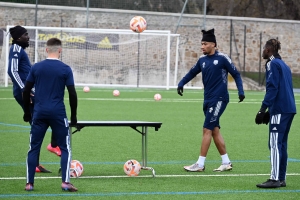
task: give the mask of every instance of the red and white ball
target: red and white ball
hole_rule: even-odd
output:
[[[86,85],[83,89],[84,92],[86,93],[90,91],[90,88],[87,86]]]
[[[138,176],[141,170],[141,166],[139,162],[135,160],[130,160],[126,161],[123,167],[125,173],[129,176]]]
[[[120,94],[119,90],[114,90],[113,92],[113,96],[119,96]]]
[[[160,94],[156,94],[155,93],[154,98],[156,101],[160,101],[162,97],[161,96]]]
[[[136,16],[132,18],[130,22],[130,29],[135,32],[138,33],[140,33],[144,31],[144,29],[145,31],[147,27],[147,23],[146,21],[143,17],[139,16]]]
[[[71,161],[70,172],[70,176],[72,177],[76,177],[76,178],[80,177],[83,173],[83,166],[81,162],[77,160],[73,160]]]

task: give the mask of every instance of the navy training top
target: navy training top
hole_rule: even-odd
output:
[[[271,56],[267,61],[266,66],[266,93],[264,99],[262,103],[262,107],[267,108],[267,106],[271,115],[279,114],[284,113],[296,113],[296,108],[294,95],[292,81],[292,76],[290,68],[286,64],[281,58],[279,54]]]
[[[25,86],[25,82],[31,68],[31,64],[30,62],[27,54],[22,47],[17,44],[13,44],[10,48],[9,55],[9,59],[8,70],[7,72],[13,83],[13,86],[14,94],[17,92],[22,92]]]
[[[182,87],[191,80],[198,74],[202,71],[202,80],[204,87],[204,101],[208,101],[219,100],[229,101],[228,87],[228,83],[227,78],[229,72],[234,79],[236,83],[238,90],[238,95],[244,95],[242,80],[240,74],[232,62],[228,55],[216,51],[214,55],[202,55],[194,66],[190,70],[182,79],[179,83],[178,86]]]
[[[66,112],[64,102],[64,98],[65,86],[69,86],[74,85],[74,80],[72,71],[70,67],[57,59],[47,59],[33,65],[27,79],[27,81],[35,84],[35,103],[34,107],[33,118],[40,119],[53,119],[66,118]]]

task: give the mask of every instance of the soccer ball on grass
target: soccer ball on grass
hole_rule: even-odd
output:
[[[129,176],[138,176],[141,170],[141,166],[139,162],[135,160],[130,160],[126,161],[123,167],[125,173]]]
[[[72,160],[70,168],[70,175],[71,177],[75,177],[77,178],[81,176],[83,172],[83,166],[81,162],[77,160]]]

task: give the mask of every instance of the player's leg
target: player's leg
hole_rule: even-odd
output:
[[[210,145],[212,136],[211,130],[207,129],[208,128],[203,128],[203,136],[200,148],[200,152],[199,157],[196,163],[193,164],[188,166],[184,166],[184,169],[187,171],[197,172],[201,172],[205,170],[204,162],[205,164],[206,155]],[[206,102],[204,102],[203,106],[203,110],[205,117],[207,112],[208,107],[208,103]],[[202,156],[201,154],[202,151]],[[204,154],[205,156],[203,156]]]
[[[72,155],[70,141],[70,137],[68,120],[69,119],[66,118],[62,119],[52,119],[50,125],[53,132],[51,133],[55,134],[56,141],[61,151],[61,165],[62,185],[62,189],[65,190],[73,192],[77,191],[77,187],[76,189],[70,182],[70,164],[72,159]]]
[[[210,103],[208,102],[204,102],[203,106],[203,110],[205,117],[204,125],[203,126],[203,131],[202,140],[200,148],[200,154],[198,159],[196,163],[192,165],[188,166],[184,166],[184,169],[187,171],[194,171],[201,172],[205,170],[205,162],[206,156],[210,146],[212,137],[212,129],[213,131],[215,124],[215,120],[214,122],[210,122],[210,120],[212,117],[212,112],[213,108],[212,108]]]
[[[294,114],[283,114],[281,124],[282,125],[286,124],[285,125],[285,130],[283,134],[281,149],[281,154],[279,168],[279,178],[281,186],[282,187],[286,187],[286,182],[285,184],[286,177],[287,165],[288,155],[287,151],[288,143],[288,136],[290,129],[294,116]]]
[[[55,135],[52,131],[51,136],[51,141],[49,145],[47,146],[47,150],[51,152],[52,153],[53,153],[58,156],[61,156],[61,151],[57,143],[55,136]]]
[[[226,154],[226,151],[225,142],[220,132],[220,118],[227,106],[228,102],[224,101],[217,101],[212,104],[213,109],[212,111],[212,115],[210,119],[210,122],[214,125],[212,133],[213,139],[216,146],[221,156],[222,155]]]
[[[270,131],[269,140],[270,153],[271,167],[271,172],[270,179],[273,180],[279,180],[279,168],[281,160],[281,158],[286,159],[287,159],[287,152],[282,152],[283,140],[287,140],[286,129],[287,126],[289,121],[289,117],[286,116],[288,115],[281,114],[277,114],[275,115],[271,115],[270,125],[269,127]],[[282,153],[284,153],[283,157],[282,158]]]
[[[221,166],[219,168],[212,170],[215,172],[229,171],[232,170],[232,164],[227,153],[226,149],[225,142],[220,132],[220,128],[219,127],[215,127],[215,129],[213,131],[213,136],[214,142],[221,156],[222,162]]]
[[[22,96],[22,91],[19,89],[15,89],[14,87],[14,92],[13,93],[14,97],[17,102],[21,107],[24,113],[24,106]]]
[[[197,172],[201,172],[205,170],[205,161],[207,153],[211,143],[212,135],[212,130],[205,128],[203,128],[203,135],[200,150],[200,155],[197,162],[193,164],[188,166],[184,166],[184,168],[186,171]]]
[[[213,131],[212,132],[213,139],[216,146],[220,154],[221,155],[227,154],[226,153],[226,149],[225,142],[220,132],[220,128],[219,127],[215,127]]]
[[[23,102],[22,95],[22,94],[21,90],[17,89],[15,90],[14,91],[14,97],[17,102],[21,107],[24,112]],[[39,160],[40,155],[38,155],[37,158],[36,172],[52,173],[50,172],[52,171],[50,171],[43,167],[45,166],[40,165]],[[30,107],[30,110],[32,114],[33,112],[33,103]],[[29,123],[31,126],[31,121]]]
[[[227,106],[228,102],[226,101],[217,101],[212,104],[213,108],[213,112],[212,110],[213,115],[210,120],[210,121],[216,123],[213,125],[215,125],[214,129],[212,131],[212,135],[215,145],[218,150],[218,151],[221,156],[222,162],[219,168],[212,170],[215,172],[229,171],[232,170],[232,165],[229,158],[228,154],[227,154],[225,142],[223,136],[221,135],[220,128],[220,118],[225,110]]]
[[[48,125],[47,121],[40,119],[33,119],[31,127],[30,138],[30,147],[28,153],[26,163],[27,173],[26,180],[27,178],[27,183],[25,189],[26,190],[32,190],[33,188],[35,172],[35,169],[37,165],[37,160],[44,137],[48,127]],[[32,187],[29,186],[31,185]]]
[[[269,132],[269,141],[270,157],[271,167],[270,180],[269,178],[266,182],[259,184],[255,185],[260,188],[273,188],[282,187],[280,186],[279,175],[279,169],[281,154],[282,141],[284,136],[284,129],[282,125],[282,121],[281,114],[277,114],[275,115],[271,115],[270,117]]]

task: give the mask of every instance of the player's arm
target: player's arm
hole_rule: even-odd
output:
[[[77,106],[78,102],[77,95],[75,88],[75,86],[74,85],[71,85],[67,86],[67,87],[69,95],[69,101],[71,112],[71,124],[76,124],[77,122]]]
[[[25,85],[24,84],[19,75],[19,65],[22,55],[21,53],[22,51],[21,47],[17,45],[14,45],[11,50],[9,56],[9,69],[8,74],[10,75],[10,79],[11,77],[13,83],[19,86],[20,89],[23,90]]]
[[[243,83],[239,72],[234,65],[231,60],[228,56],[226,57],[225,55],[225,64],[226,68],[230,75],[234,78],[238,91],[239,99],[241,100],[238,102],[242,102],[243,101],[245,97],[243,87]]]
[[[270,64],[270,70],[267,72],[266,77],[266,92],[261,108],[265,110],[273,104],[277,95],[278,91],[280,78],[279,74],[280,74],[279,70],[280,66],[278,66],[278,64],[271,61]]]
[[[25,122],[29,122],[31,120],[30,105],[30,100],[31,102],[30,97],[31,89],[33,88],[34,84],[33,82],[26,81],[26,83],[22,94],[24,106],[24,112],[23,119]]]
[[[183,90],[184,85],[188,83],[191,80],[198,74],[201,72],[200,59],[198,61],[190,70],[181,80],[178,85],[177,90],[178,94],[182,96]]]
[[[78,103],[77,94],[75,89],[75,85],[72,71],[70,67],[68,65],[66,73],[66,85],[69,95],[69,101],[71,112],[71,124],[77,124],[77,101]]]
[[[278,64],[271,61],[270,62],[269,68],[268,66],[266,70],[267,70],[266,75],[266,93],[263,101],[261,107],[256,116],[255,121],[256,124],[263,124],[261,123],[268,124],[270,119],[270,115],[268,111],[266,113],[267,108],[268,108],[273,104],[278,92],[279,82],[279,77],[280,71],[279,73],[280,66],[278,66]]]
[[[69,100],[71,111],[71,124],[77,124],[77,100],[78,102],[77,98],[77,94],[75,88],[75,86],[74,85],[71,85],[67,86],[67,87],[69,94]]]

